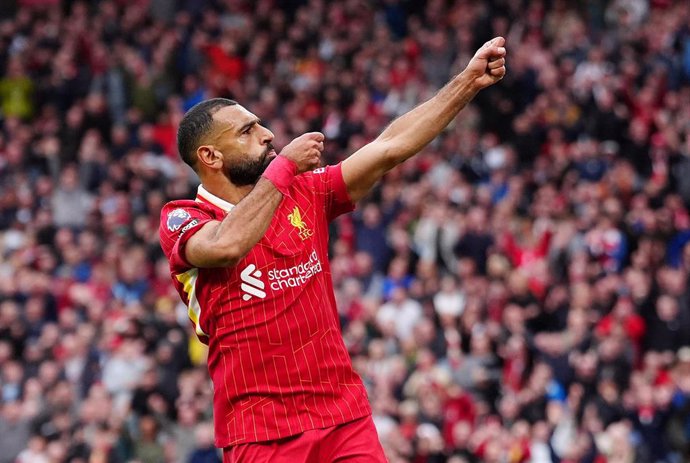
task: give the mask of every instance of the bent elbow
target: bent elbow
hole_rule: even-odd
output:
[[[241,259],[247,255],[248,251],[242,249],[235,244],[234,245],[230,245],[223,248],[218,257],[220,262],[219,266],[224,267],[232,267],[236,265]]]
[[[236,243],[226,243],[217,239],[216,241],[210,244],[204,258],[198,260],[196,266],[208,268],[213,268],[234,267],[247,253],[243,252]]]

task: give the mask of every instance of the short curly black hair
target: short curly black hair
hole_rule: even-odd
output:
[[[213,114],[221,108],[238,104],[236,101],[224,98],[213,98],[199,103],[190,108],[182,119],[177,132],[177,144],[179,153],[183,161],[196,170],[196,151],[203,137],[208,134],[212,127],[213,123]]]

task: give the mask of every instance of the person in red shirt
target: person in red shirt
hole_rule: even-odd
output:
[[[310,132],[295,139],[277,155],[272,145],[273,135],[254,114],[232,100],[216,98],[199,103],[185,114],[177,132],[180,157],[194,169],[201,181],[195,200],[175,200],[162,207],[159,233],[163,250],[169,261],[172,280],[188,309],[198,337],[209,346],[208,367],[214,386],[215,445],[224,449],[224,462],[353,462],[385,462],[385,457],[374,426],[365,388],[353,369],[340,330],[327,254],[328,222],[351,209],[387,171],[411,157],[434,138],[480,90],[498,81],[505,75],[505,39],[498,37],[481,46],[464,71],[451,80],[436,96],[394,121],[379,137],[337,165],[319,168],[324,135]]]
[[[639,363],[642,350],[642,344],[646,330],[646,323],[643,317],[636,312],[635,304],[627,288],[623,288],[613,308],[610,313],[604,316],[597,324],[595,328],[595,332],[596,336],[602,339],[615,335],[627,337],[631,342],[634,352],[635,360],[635,364]]]

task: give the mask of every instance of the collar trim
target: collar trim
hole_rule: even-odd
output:
[[[197,196],[195,200],[198,202],[204,202],[209,203],[221,209],[225,212],[229,212],[236,206],[214,195],[206,190],[203,185],[199,185],[197,191]]]

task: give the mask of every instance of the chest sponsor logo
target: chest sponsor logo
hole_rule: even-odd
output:
[[[183,209],[177,208],[179,209],[175,209],[169,213],[167,219],[166,224],[169,231],[174,232],[180,229],[180,228],[185,222],[191,218],[191,216],[188,212]]]
[[[297,265],[287,268],[280,269],[276,268],[268,271],[268,277],[271,290],[280,290],[290,288],[298,287],[303,285],[315,275],[322,271],[322,265],[316,251],[314,249],[307,260]]]
[[[313,277],[322,271],[322,264],[316,251],[312,251],[308,258],[303,262],[288,268],[273,268],[267,272],[268,283],[270,290],[277,291],[303,286]],[[262,299],[267,296],[266,289],[266,284],[263,278],[265,274],[253,264],[250,264],[240,272],[242,296],[243,301],[248,301],[254,297]]]
[[[241,272],[240,277],[242,281],[241,285],[241,289],[244,293],[242,297],[244,301],[249,301],[253,296],[262,299],[266,297],[265,288],[265,284],[261,279],[263,274],[260,269],[259,271],[254,264],[250,264]]]
[[[297,229],[300,237],[303,241],[313,235],[313,231],[307,227],[307,224],[305,223],[297,206],[296,205],[292,212],[287,217],[291,225]]]

